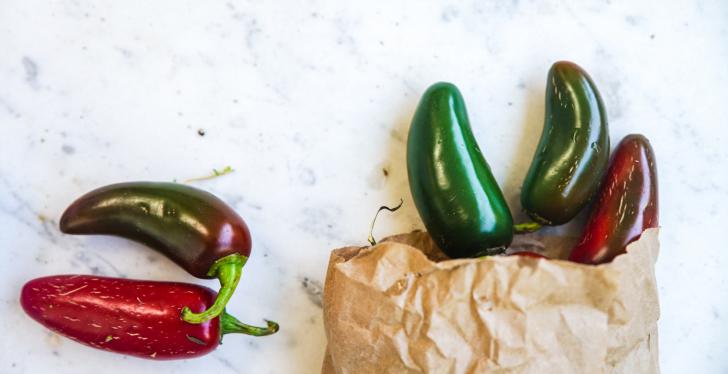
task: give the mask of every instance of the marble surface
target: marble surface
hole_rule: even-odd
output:
[[[419,95],[435,80],[456,82],[465,96],[475,134],[514,210],[519,210],[518,192],[542,127],[544,79],[551,63],[562,58],[576,61],[588,70],[600,88],[608,109],[613,145],[626,133],[641,132],[652,140],[659,164],[663,246],[657,269],[662,311],[659,342],[664,373],[728,373],[728,253],[721,238],[728,215],[728,156],[726,120],[728,116],[728,6],[727,2],[515,1],[346,3],[337,1],[231,2],[160,1],[150,2],[2,0],[0,4],[0,198],[0,373],[119,373],[318,373],[325,345],[319,292],[331,248],[365,243],[370,221],[378,205],[406,200],[402,211],[380,217],[375,233],[380,236],[421,227],[408,190],[404,160],[406,131]],[[100,352],[52,334],[25,316],[16,301],[22,284],[32,277],[62,273],[80,273],[216,284],[194,279],[162,256],[142,246],[118,238],[66,236],[57,231],[58,216],[73,199],[94,187],[126,180],[182,180],[205,175],[228,164],[236,170],[227,176],[193,183],[222,197],[247,219],[254,237],[254,251],[229,310],[245,321],[256,323],[267,317],[281,322],[281,333],[267,338],[229,337],[221,348],[205,358],[174,362],[154,362]]]

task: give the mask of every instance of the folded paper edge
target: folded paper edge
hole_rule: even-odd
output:
[[[407,234],[396,234],[383,239],[377,244],[373,246],[349,246],[331,250],[329,264],[338,264],[355,260],[361,256],[376,250],[381,246],[393,243],[387,239]],[[639,239],[629,244],[626,249],[626,252],[617,256],[612,262],[598,265],[581,264],[564,259],[558,259],[550,258],[549,261],[553,261],[567,266],[584,267],[613,267],[616,261],[630,255],[637,247],[641,247],[640,243],[646,241],[649,236],[659,241],[659,228],[651,228],[645,230],[642,234]],[[498,261],[508,258],[508,256],[490,256],[482,258],[449,259],[442,261],[433,261],[425,256],[432,264],[444,266],[444,268],[449,268],[450,264],[472,263],[489,260]],[[659,254],[659,248],[651,248],[651,257],[656,261]],[[408,250],[412,250],[421,253],[421,250],[408,244],[397,242],[399,245],[408,247]],[[416,233],[421,230],[415,230],[410,233]]]

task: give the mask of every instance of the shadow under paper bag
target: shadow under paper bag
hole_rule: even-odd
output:
[[[328,344],[321,373],[480,373],[493,371],[523,373],[659,373],[657,338],[659,307],[654,268],[659,249],[658,229],[647,229],[639,240],[629,245],[626,254],[618,256],[612,263],[597,266],[583,265],[562,260],[546,260],[520,256],[500,256],[477,259],[446,260],[425,232],[416,232],[389,237],[374,247],[348,247],[332,251],[324,289],[324,322]],[[546,254],[565,253],[573,243],[573,238],[551,237],[544,241]]]

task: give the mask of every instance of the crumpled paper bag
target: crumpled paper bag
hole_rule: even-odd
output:
[[[519,256],[500,256],[477,259],[447,260],[425,232],[415,232],[391,237],[372,247],[349,247],[332,251],[324,289],[324,322],[328,343],[322,373],[658,373],[657,321],[659,317],[659,305],[654,270],[659,248],[657,229],[649,229],[610,264],[587,266],[560,260],[543,260]],[[574,238],[535,237],[520,240],[515,246],[545,249],[546,254],[563,258],[574,243]]]

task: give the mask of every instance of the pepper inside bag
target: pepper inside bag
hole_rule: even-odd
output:
[[[324,321],[328,342],[322,373],[400,373],[404,372],[471,373],[496,372],[537,373],[659,373],[657,335],[659,307],[654,268],[659,249],[658,229],[649,229],[611,263],[595,266],[559,260],[514,256],[494,256],[478,259],[447,260],[425,232],[415,232],[391,237],[372,247],[349,247],[332,251],[324,291]],[[570,249],[575,238],[542,237],[535,235],[523,239],[523,244],[544,246],[548,255],[558,257]]]

